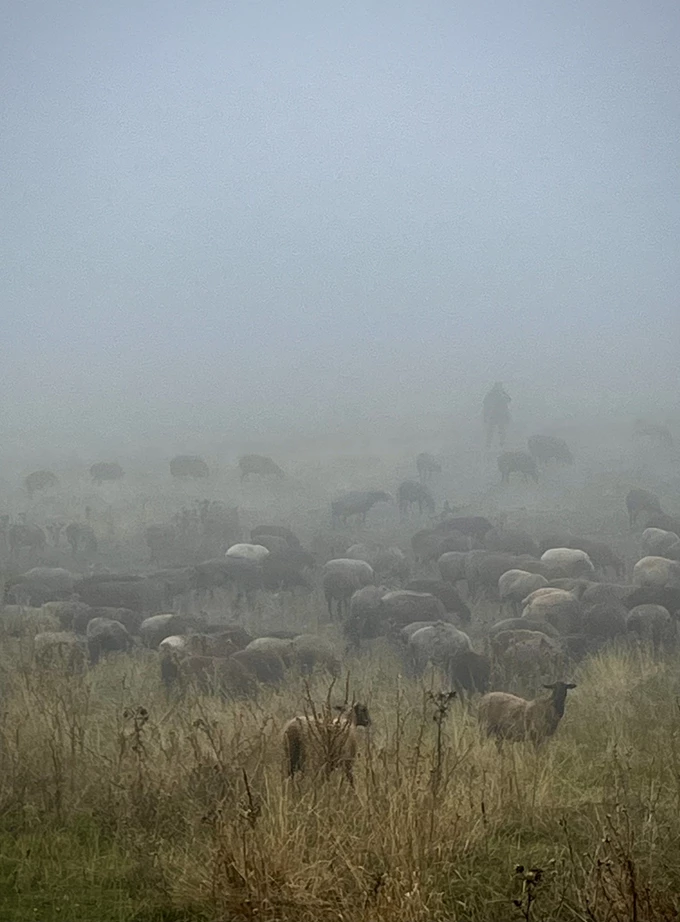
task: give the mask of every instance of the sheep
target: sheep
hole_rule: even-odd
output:
[[[388,547],[359,543],[351,546],[345,553],[345,557],[349,559],[362,560],[368,563],[372,568],[376,577],[382,579],[393,577],[399,579],[407,579],[409,574],[409,566],[406,556],[400,548],[394,546]]]
[[[483,542],[486,534],[494,527],[487,518],[478,516],[448,516],[434,526],[434,531],[446,534],[454,532],[460,533],[479,542]]]
[[[312,760],[318,763],[318,768],[322,769],[327,778],[335,768],[341,768],[350,786],[354,786],[353,768],[358,749],[358,739],[356,727],[370,727],[371,721],[366,704],[355,703],[349,708],[340,708],[340,714],[332,718],[329,708],[320,714],[297,716],[288,721],[284,727],[282,736],[288,776],[292,778],[299,771],[303,771]]]
[[[382,635],[384,631],[384,624],[382,604],[382,599],[390,590],[384,586],[367,586],[354,592],[351,597],[349,605],[349,615],[343,626],[343,632],[351,648],[358,649],[362,639],[373,639]]]
[[[492,692],[483,696],[478,705],[478,719],[488,735],[496,737],[498,743],[504,741],[520,741],[529,740],[536,746],[554,734],[564,713],[567,692],[576,687],[575,683],[558,682],[543,685],[552,692],[549,696],[540,696],[530,701],[507,693],[499,692]]]
[[[340,615],[348,610],[351,597],[355,591],[373,583],[375,578],[373,568],[365,561],[346,558],[336,558],[327,562],[323,568],[323,587],[330,618],[333,618],[332,602],[337,602],[337,611]]]
[[[440,533],[433,529],[423,529],[414,534],[411,540],[411,546],[416,562],[426,564],[437,560],[444,554],[450,552],[460,552],[465,553],[470,549],[469,540],[464,534],[455,531],[445,534]]]
[[[344,494],[331,503],[332,521],[334,525],[340,522],[346,525],[349,518],[360,517],[362,526],[366,524],[366,515],[373,505],[379,502],[390,502],[391,498],[389,494],[383,491],[353,491]]]
[[[207,478],[210,473],[208,466],[204,460],[198,456],[180,455],[174,457],[170,462],[170,473],[173,478],[190,478],[194,479]]]
[[[485,548],[490,551],[508,553],[516,555],[528,555],[536,558],[539,556],[537,543],[528,533],[515,529],[493,529],[486,534],[484,541]]]
[[[509,482],[510,474],[515,472],[522,474],[525,481],[532,479],[538,483],[538,471],[535,459],[529,453],[522,451],[507,452],[502,453],[498,459],[498,467],[503,483]]]
[[[441,473],[441,465],[431,453],[423,452],[416,457],[416,467],[420,481],[424,483],[432,478],[432,474]]]
[[[263,651],[268,654],[274,654],[281,659],[285,667],[289,667],[293,665],[294,659],[294,651],[292,638],[285,638],[273,637],[268,635],[253,639],[244,649],[248,651]]]
[[[680,560],[680,539],[676,533],[662,529],[649,527],[645,529],[642,534],[640,543],[641,551],[644,556],[650,555],[663,556],[669,555],[668,559]]]
[[[301,542],[294,533],[287,527],[274,525],[260,525],[251,529],[250,536],[252,543],[262,543],[260,539],[266,536],[279,537],[284,539],[290,547],[297,549],[301,548]]]
[[[543,588],[533,592],[524,600],[522,618],[540,621],[546,621],[554,626],[562,634],[572,634],[580,632],[583,614],[581,604],[572,594],[564,590],[549,588]]]
[[[633,583],[641,587],[653,587],[660,588],[665,587],[680,588],[680,562],[657,556],[647,556],[638,561],[633,568]]]
[[[468,552],[465,563],[465,573],[468,589],[468,594],[472,596],[480,593],[493,598],[497,598],[499,582],[501,575],[509,570],[516,569],[544,575],[544,563],[529,556],[497,553],[479,550]]]
[[[547,464],[553,461],[559,464],[564,464],[569,465],[573,464],[573,456],[566,443],[563,439],[557,437],[544,435],[534,435],[529,438],[527,445],[530,454],[537,462],[541,462]]]
[[[46,470],[39,470],[28,475],[24,480],[24,485],[29,497],[33,496],[35,492],[55,488],[59,485],[58,479],[53,472]]]
[[[67,631],[55,632],[49,631],[36,634],[33,641],[34,656],[36,664],[43,669],[58,668],[70,675],[74,675],[83,671],[85,667],[87,650],[85,641],[83,637]]]
[[[438,567],[442,580],[443,580],[455,586],[460,581],[466,580],[466,572],[467,552],[457,551],[450,551],[441,555],[438,561]]]
[[[98,485],[106,481],[116,481],[124,478],[124,470],[117,462],[98,462],[91,466],[89,472],[93,482]]]
[[[407,591],[432,594],[442,602],[447,613],[456,615],[463,624],[469,624],[471,620],[471,612],[468,606],[464,603],[454,585],[446,580],[429,578],[411,580],[403,587]]]
[[[127,652],[132,648],[133,642],[128,632],[121,623],[107,618],[98,617],[93,619],[88,623],[86,633],[88,654],[93,665],[97,664],[103,654],[118,652]]]
[[[281,683],[284,679],[285,667],[284,661],[278,653],[269,649],[253,649],[250,645],[243,650],[237,652],[228,658],[231,662],[237,662],[248,670],[260,683],[275,686]]]
[[[224,556],[230,558],[238,558],[260,563],[271,554],[269,549],[260,544],[238,543],[228,548]]]
[[[490,627],[488,633],[489,640],[492,645],[495,637],[504,632],[513,631],[536,631],[542,633],[551,638],[560,638],[560,633],[553,625],[546,621],[521,617],[501,620]]]
[[[673,642],[675,631],[675,625],[668,610],[664,606],[653,604],[643,604],[632,609],[628,614],[626,624],[628,631],[636,635],[639,639],[652,643],[655,649]]]
[[[658,497],[650,491],[635,488],[630,490],[625,499],[626,506],[629,517],[629,525],[632,530],[640,513],[645,512],[655,515],[655,514],[662,515],[663,513]]]
[[[405,481],[400,484],[397,492],[400,515],[405,516],[410,510],[411,506],[417,505],[419,513],[422,515],[424,509],[431,514],[434,514],[435,508],[434,499],[428,489],[421,483],[413,481]]]
[[[469,636],[451,624],[439,621],[430,626],[423,627],[413,632],[408,641],[408,645],[414,667],[418,672],[422,672],[430,661],[451,676],[453,662],[460,654],[470,652],[472,648]]]
[[[444,606],[440,600],[432,594],[407,591],[403,590],[396,590],[385,593],[381,600],[381,615],[383,622],[399,627],[416,620],[437,620],[444,621],[448,620]]]
[[[613,639],[625,633],[626,629],[627,610],[621,601],[614,599],[607,601],[584,606],[582,625],[582,631],[589,641],[593,641],[597,644]]]
[[[549,580],[548,588],[558,588],[569,592],[574,595],[577,599],[581,599],[585,593],[595,586],[602,585],[588,579],[568,578],[558,578]]]
[[[5,590],[6,600],[20,600],[34,606],[40,606],[46,602],[67,598],[71,596],[77,584],[77,576],[63,568],[35,567],[22,574],[7,580]]]
[[[518,615],[523,600],[534,591],[548,586],[548,580],[540,574],[517,569],[510,569],[502,574],[499,578],[498,583],[499,596],[501,604],[501,612],[505,604],[509,606]]]
[[[168,690],[178,683],[185,688],[189,685],[194,685],[200,693],[207,694],[215,691],[225,698],[253,697],[257,692],[257,681],[251,670],[233,657],[216,657],[200,655],[190,655],[180,659],[167,652],[160,659],[161,677]]]
[[[586,552],[596,569],[605,573],[609,568],[613,569],[617,576],[623,576],[625,569],[625,564],[619,555],[615,553],[609,545],[602,541],[569,535],[551,535],[545,537],[541,542],[540,549],[542,553],[550,549],[563,548],[577,549]]]
[[[558,675],[563,665],[563,652],[560,643],[542,631],[526,630],[513,630],[498,633],[491,639],[491,649],[498,672],[497,678],[502,678],[505,682],[521,680],[525,682]]]
[[[296,662],[301,672],[308,675],[318,666],[335,678],[339,677],[341,669],[341,661],[333,645],[326,639],[314,634],[299,634],[292,641],[292,647]]]
[[[239,458],[238,463],[241,482],[245,481],[248,476],[252,474],[264,477],[274,477],[282,480],[285,476],[284,472],[270,457],[253,454],[248,454]]]
[[[544,552],[540,559],[545,568],[547,575],[552,578],[576,578],[590,575],[594,573],[595,569],[591,559],[585,551],[573,548],[559,547],[549,549]]]

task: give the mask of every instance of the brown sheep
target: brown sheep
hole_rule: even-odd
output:
[[[497,741],[523,741],[528,739],[536,745],[554,734],[564,713],[567,691],[576,687],[575,683],[566,683],[560,681],[543,686],[551,691],[550,696],[540,696],[530,701],[513,695],[501,692],[492,692],[482,697],[478,710],[478,719],[485,728],[487,735],[496,737]]]
[[[306,715],[293,718],[285,725],[283,732],[283,740],[288,776],[292,778],[297,771],[302,771],[313,757],[327,778],[335,768],[341,767],[350,785],[354,785],[353,768],[358,748],[356,728],[360,726],[367,727],[371,722],[366,705],[357,703],[348,708],[338,708],[342,712],[333,719],[327,709],[320,714],[314,713],[311,717]]]

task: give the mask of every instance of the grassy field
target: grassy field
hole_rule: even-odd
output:
[[[649,652],[620,648],[590,659],[573,675],[577,682],[556,737],[538,751],[523,743],[500,750],[479,735],[472,708],[455,701],[440,715],[430,693],[443,689],[436,675],[417,683],[402,676],[399,659],[384,645],[346,664],[352,694],[368,703],[375,723],[363,741],[353,792],[343,778],[285,780],[280,735],[284,722],[304,707],[307,691],[303,678],[292,675],[282,690],[264,692],[256,702],[236,705],[204,696],[169,701],[160,683],[156,657],[151,651],[110,659],[79,679],[37,674],[30,664],[30,638],[17,638],[12,625],[2,638],[0,718],[0,920],[82,920],[105,922],[178,922],[182,920],[344,920],[468,920],[474,922],[518,920],[666,920],[676,917],[680,900],[680,676],[677,660],[657,662]],[[308,689],[317,705],[327,698],[329,679],[315,675]],[[345,676],[330,693],[333,700],[343,701]]]

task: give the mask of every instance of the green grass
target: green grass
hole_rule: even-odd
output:
[[[361,748],[355,793],[338,776],[325,783],[308,776],[292,785],[284,779],[280,735],[284,722],[303,707],[306,693],[302,678],[292,675],[283,690],[264,692],[258,701],[237,705],[200,697],[168,702],[160,685],[153,653],[113,658],[77,680],[36,673],[16,651],[26,642],[5,636],[0,715],[0,920],[138,920],[142,922],[193,920],[459,920],[487,922],[514,920],[664,920],[676,917],[680,886],[680,661],[657,662],[648,652],[621,648],[591,658],[581,668],[556,737],[537,751],[524,744],[498,749],[478,734],[473,711],[454,701],[443,723],[443,748],[437,753],[434,708],[426,693],[441,687],[436,675],[417,683],[401,677],[399,660],[383,645],[348,664],[351,690],[369,703],[375,724]],[[315,702],[325,699],[329,680],[317,675],[311,689]]]

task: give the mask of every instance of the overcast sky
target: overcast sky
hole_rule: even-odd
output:
[[[260,424],[332,412],[416,412],[479,399],[496,378],[525,396],[535,391],[677,400],[680,324],[680,7],[672,0],[640,4],[623,0],[314,2],[24,1],[0,7],[0,208],[0,299],[2,306],[0,357],[5,421],[35,430],[109,428],[118,432],[242,422],[254,411]]]

